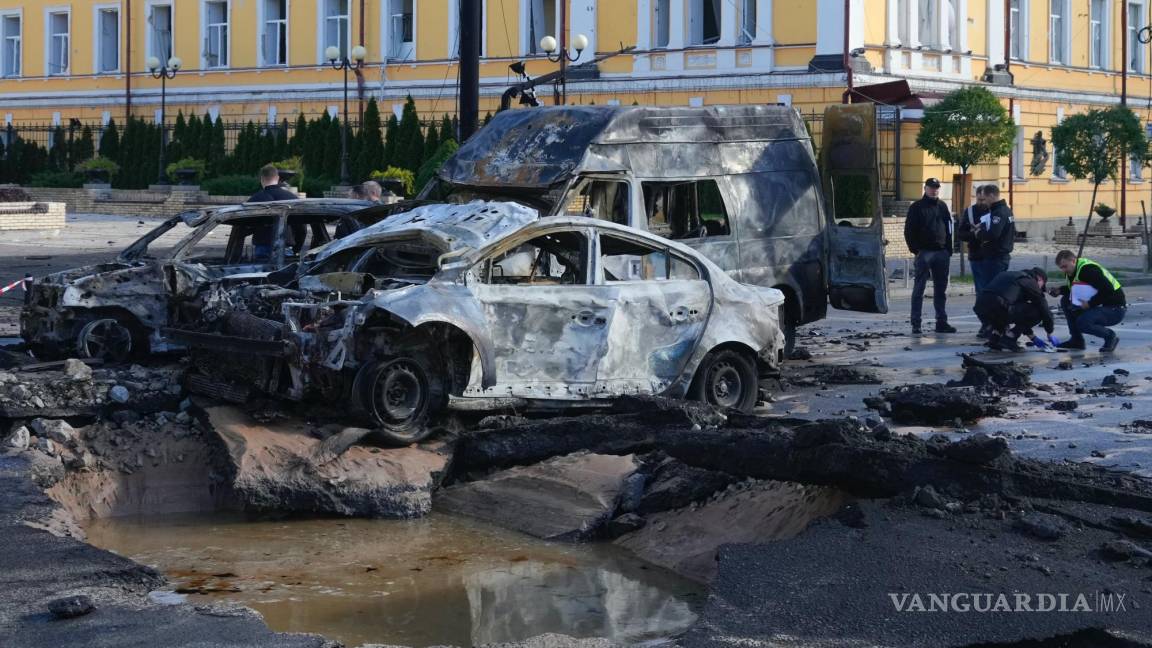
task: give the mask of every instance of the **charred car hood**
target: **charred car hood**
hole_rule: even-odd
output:
[[[83,266],[47,275],[42,279],[41,283],[65,286],[82,282],[99,275],[116,274],[122,274],[126,271],[149,265],[142,262],[108,262],[87,266]]]

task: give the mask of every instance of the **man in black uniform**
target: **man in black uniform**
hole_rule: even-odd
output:
[[[1055,327],[1044,294],[1047,278],[1046,272],[1039,268],[1029,270],[1000,272],[978,295],[974,309],[982,324],[990,330],[988,346],[994,350],[1022,350],[1017,341],[1021,335],[1028,335],[1038,323],[1050,337]]]
[[[908,248],[915,256],[914,268],[915,276],[913,287],[911,307],[911,322],[913,335],[922,333],[921,318],[924,292],[930,275],[933,282],[933,303],[936,316],[935,331],[942,333],[955,333],[956,329],[948,324],[945,308],[953,241],[953,220],[948,206],[939,199],[940,181],[934,178],[930,178],[925,181],[923,197],[912,204],[908,211],[904,234]]]
[[[993,184],[981,186],[984,196],[984,201],[989,209],[985,226],[976,229],[975,238],[981,250],[980,271],[986,284],[990,282],[1000,273],[1008,270],[1016,234],[1013,213],[1005,200],[1001,199],[999,186]],[[973,274],[976,275],[976,262],[973,266]]]
[[[283,200],[295,200],[300,197],[282,186],[277,167],[272,164],[266,164],[260,171],[261,190],[253,194],[246,202],[267,202]],[[274,233],[274,226],[270,224],[257,230],[253,235],[252,240],[254,260],[263,261],[270,259],[272,252],[272,240]]]

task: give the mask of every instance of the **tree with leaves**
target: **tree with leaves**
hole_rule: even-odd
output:
[[[937,104],[925,109],[917,139],[918,146],[943,162],[960,168],[964,180],[961,195],[954,197],[956,210],[962,210],[968,202],[970,177],[968,172],[971,166],[993,162],[1011,153],[1017,133],[1017,127],[1000,101],[988,90],[982,87],[967,87],[952,92]]]
[[[446,161],[460,148],[454,139],[448,139],[441,143],[435,152],[422,165],[415,179],[415,190],[418,194],[433,178]]]
[[[383,163],[384,147],[384,138],[381,119],[378,106],[375,98],[370,98],[364,112],[360,130],[357,136],[357,145],[352,166],[353,181],[359,181],[367,177],[374,170],[381,167]]]
[[[289,141],[288,149],[289,157],[301,157],[304,155],[305,143],[307,138],[308,126],[308,121],[302,113],[297,116],[294,132]]]
[[[339,178],[341,158],[342,124],[341,117],[332,118],[327,128],[327,135],[324,140],[323,157],[323,175],[334,178]]]
[[[396,166],[399,136],[399,121],[394,114],[390,114],[385,127],[384,149],[382,166]]]
[[[392,161],[397,167],[409,169],[415,173],[419,168],[423,160],[424,144],[419,118],[413,98],[409,95],[405,103],[399,123],[397,142],[396,159]]]
[[[71,162],[73,167],[78,164],[93,158],[95,155],[95,146],[93,134],[90,126],[85,125],[81,130],[79,137],[74,140],[71,155]]]
[[[430,160],[435,154],[440,144],[440,135],[438,131],[438,124],[435,120],[431,120],[427,126],[422,155],[422,160]]]
[[[450,139],[453,140],[458,141],[457,133],[454,128],[452,120],[448,114],[444,114],[440,122],[439,141],[442,143]]]
[[[1078,180],[1090,180],[1094,185],[1085,230],[1086,235],[1096,201],[1099,186],[1106,180],[1120,181],[1128,158],[1144,166],[1152,156],[1152,147],[1138,117],[1128,108],[1123,105],[1107,109],[1095,109],[1066,118],[1062,123],[1052,129],[1052,142],[1057,151],[1056,164],[1065,169],[1068,175]],[[1078,257],[1082,253],[1086,237],[1082,237]]]
[[[119,163],[120,161],[120,136],[114,119],[110,119],[108,123],[104,128],[99,140],[99,152],[102,157],[108,158]]]

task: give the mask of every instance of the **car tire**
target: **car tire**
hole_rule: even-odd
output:
[[[692,400],[698,400],[718,407],[734,409],[747,414],[753,410],[758,398],[759,385],[755,364],[746,354],[732,349],[721,349],[708,354],[700,364],[688,392],[688,397]]]
[[[446,407],[447,400],[443,376],[434,371],[435,364],[413,356],[395,356],[368,363],[360,371],[355,381],[361,408],[384,441],[396,445],[410,445],[426,438],[433,432],[432,419]]]
[[[77,335],[75,352],[81,358],[101,359],[110,362],[124,362],[130,359],[136,351],[138,337],[131,326],[114,317],[105,317],[86,322]]]

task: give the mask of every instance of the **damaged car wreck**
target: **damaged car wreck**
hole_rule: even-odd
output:
[[[21,313],[21,336],[39,358],[71,356],[119,361],[176,348],[160,331],[170,322],[181,301],[196,295],[199,289],[210,282],[233,276],[250,278],[272,271],[298,258],[301,253],[329,242],[339,220],[372,204],[365,201],[337,199],[306,199],[248,204],[186,212],[168,219],[124,250],[114,261],[49,275],[32,284]]]
[[[748,412],[758,399],[758,378],[779,368],[785,343],[777,312],[785,297],[777,290],[738,283],[690,247],[629,227],[586,217],[539,217],[536,211],[519,204],[477,201],[462,205],[428,205],[386,220],[306,255],[299,277],[283,270],[284,285],[213,286],[202,294],[197,324],[168,329],[170,337],[190,347],[194,367],[201,372],[189,378],[192,389],[244,402],[255,391],[296,400],[312,399],[345,405],[394,443],[410,443],[429,435],[433,418],[449,410],[563,409],[603,405],[618,396],[651,394],[695,399]]]

